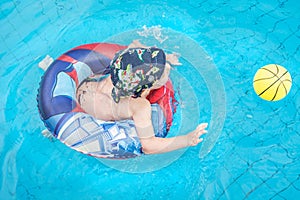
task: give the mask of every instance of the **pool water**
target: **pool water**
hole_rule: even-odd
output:
[[[297,0],[274,1],[269,0],[262,2],[252,0],[248,1],[209,0],[125,1],[108,0],[66,1],[62,0],[50,1],[33,1],[5,0],[0,2],[0,64],[1,91],[0,102],[0,123],[1,127],[0,142],[0,199],[117,199],[121,198],[136,199],[297,199],[300,195],[300,71],[300,5]],[[170,136],[180,135],[194,129],[198,123],[209,122],[209,132],[201,145],[166,154],[149,156],[123,161],[99,160],[79,153],[70,149],[58,141],[44,137],[41,133],[45,128],[39,117],[36,100],[37,90],[44,71],[36,66],[47,54],[55,58],[69,49],[81,44],[105,41],[128,44],[134,39],[138,39],[148,45],[156,45],[170,51],[179,52],[183,66],[177,67],[171,73],[179,104]],[[260,99],[255,93],[252,86],[253,77],[258,68],[271,63],[277,63],[287,68],[291,74],[293,83],[290,93],[282,101],[270,102]]]

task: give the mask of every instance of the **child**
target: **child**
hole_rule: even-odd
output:
[[[178,58],[175,54],[166,55],[163,50],[153,47],[149,48],[141,45],[138,41],[134,41],[127,49],[116,54],[110,66],[110,75],[104,77],[101,81],[95,82],[86,82],[82,84],[78,90],[78,100],[85,111],[93,116],[102,120],[110,120],[114,121],[128,119],[133,119],[137,130],[138,136],[142,145],[142,149],[145,154],[155,154],[167,152],[190,146],[195,146],[203,140],[199,137],[207,132],[205,129],[208,125],[205,123],[201,124],[193,131],[185,135],[169,138],[165,138],[155,137],[151,119],[151,107],[150,102],[146,98],[151,90],[157,89],[163,86],[167,83],[171,67],[170,64],[179,65]]]

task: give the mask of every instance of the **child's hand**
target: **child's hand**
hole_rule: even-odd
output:
[[[181,65],[183,64],[179,62],[179,57],[180,55],[176,53],[171,53],[173,54],[166,54],[166,60],[168,61],[173,65]]]
[[[199,125],[198,126],[195,130],[190,133],[186,135],[188,144],[188,146],[195,146],[201,142],[203,141],[203,139],[199,137],[201,136],[206,133],[207,133],[207,130],[204,129],[209,125],[207,123],[203,123]]]
[[[151,90],[150,89],[146,89],[142,92],[141,96],[142,98],[146,98],[149,94]]]

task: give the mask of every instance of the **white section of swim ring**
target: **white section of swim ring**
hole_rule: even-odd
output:
[[[94,141],[98,141],[98,139],[94,140],[89,140],[96,134],[99,132],[95,132],[95,126],[99,125],[99,121],[95,119],[89,115],[82,113],[74,113],[74,115],[63,125],[58,134],[58,139],[59,139],[64,143],[69,146],[72,146],[77,143],[82,143],[81,145],[77,145],[77,146],[72,148],[84,153],[96,152],[100,150],[99,141],[96,146],[96,142],[95,144]],[[72,126],[74,126],[71,132],[67,129],[71,127]],[[91,120],[86,120],[88,118]]]
[[[82,142],[82,139],[87,137],[89,136],[88,132],[84,131],[80,126],[77,126],[68,136],[63,142],[69,146],[72,146],[77,143]],[[78,123],[74,125],[79,125],[79,123]],[[76,123],[75,121],[74,123]]]
[[[66,96],[65,95],[69,96],[73,99],[76,99],[76,94],[75,89],[76,91],[76,85],[74,81],[69,75],[64,72],[61,72],[57,74],[57,81],[55,85],[53,93],[53,97],[59,96],[62,95]]]
[[[99,152],[101,149],[99,143],[99,141],[97,140],[95,140],[89,143],[87,143],[81,146],[74,148],[75,149],[80,152],[82,152],[86,154],[90,153]]]
[[[92,70],[90,68],[87,64],[77,61],[79,62],[74,63],[73,66],[77,72],[78,80],[79,84],[85,79],[93,74]]]
[[[112,141],[124,139],[127,137],[123,129],[119,129],[118,126],[113,126],[109,128],[108,131],[111,135],[113,139]]]
[[[46,55],[44,59],[40,62],[39,61],[38,67],[39,67],[45,71],[47,70],[49,66],[53,63],[54,60],[51,56],[47,55]]]
[[[62,136],[63,136],[67,128],[73,124],[71,123],[73,123],[80,118],[86,115],[87,114],[79,113],[75,113],[62,127],[59,131],[57,138],[62,142],[68,146],[70,146],[76,142],[77,141],[81,141],[81,138],[88,136],[86,134],[82,135],[78,135],[83,133],[85,132],[79,131],[78,132],[76,128],[75,131],[69,134],[70,135],[63,140],[62,141]],[[89,151],[84,144],[80,149],[78,148],[74,148],[77,150],[83,153],[88,153]]]
[[[60,140],[61,140],[61,138],[66,129],[77,119],[83,116],[84,115],[86,114],[80,113],[74,113],[74,115],[63,125],[59,131],[57,138]]]

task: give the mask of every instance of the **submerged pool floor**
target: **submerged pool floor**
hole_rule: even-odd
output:
[[[300,194],[300,72],[300,5],[296,0],[276,1],[202,1],[195,0],[155,1],[67,1],[23,1],[14,0],[0,2],[0,64],[1,91],[0,100],[0,122],[1,126],[0,143],[0,196],[4,199],[55,199],[59,198],[74,199],[115,199],[119,198],[140,199],[296,199]],[[180,54],[183,65],[173,70],[171,76],[179,103],[179,109],[175,116],[170,135],[177,135],[179,131],[185,133],[194,129],[199,122],[206,122],[210,123],[209,131],[202,145],[173,153],[124,161],[103,161],[78,153],[55,140],[49,140],[40,133],[45,129],[38,113],[36,99],[37,91],[43,71],[36,66],[47,54],[55,58],[69,49],[82,44],[105,41],[129,44],[134,38],[148,45],[154,45]],[[272,102],[263,100],[256,95],[252,86],[254,74],[260,67],[274,62],[283,66],[291,73],[293,84],[290,92],[283,100]],[[206,148],[211,151],[202,154]]]

